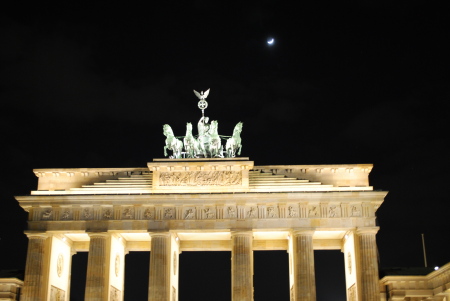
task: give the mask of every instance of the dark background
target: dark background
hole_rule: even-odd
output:
[[[375,189],[390,191],[377,213],[380,230],[377,236],[381,267],[404,266],[423,266],[421,234],[425,234],[429,266],[440,266],[450,261],[447,248],[449,200],[447,195],[450,163],[448,152],[449,108],[448,11],[427,1],[408,1],[371,1],[297,2],[295,6],[281,1],[234,2],[192,1],[168,1],[140,6],[122,3],[117,5],[70,2],[51,4],[36,3],[3,5],[0,15],[0,154],[2,170],[0,174],[0,269],[24,269],[26,255],[26,215],[15,200],[14,195],[25,195],[37,188],[33,168],[112,167],[142,167],[153,158],[163,157],[162,124],[169,123],[177,135],[184,135],[186,122],[196,123],[201,115],[193,89],[200,91],[211,88],[206,115],[219,121],[219,134],[230,135],[237,121],[243,121],[243,154],[258,164],[321,164],[374,163],[370,179]],[[229,253],[197,253],[183,252],[181,256],[180,300],[230,300]],[[286,252],[255,252],[255,300],[289,300]],[[319,300],[346,300],[343,282],[343,258],[339,251],[316,252]],[[128,272],[139,278],[137,288],[127,281],[126,300],[147,300],[148,253],[131,252],[127,257],[127,268],[134,261],[137,268]],[[83,276],[74,276],[80,288],[71,290],[82,296]],[[83,270],[83,254],[76,254],[73,262]],[[276,41],[271,47],[266,43],[271,37]]]

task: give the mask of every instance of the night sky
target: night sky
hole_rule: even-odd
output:
[[[226,1],[166,1],[158,4],[150,2],[144,6],[67,2],[52,4],[35,3],[2,7],[0,14],[0,139],[1,159],[0,186],[0,269],[24,269],[26,256],[26,215],[15,200],[14,195],[25,195],[36,188],[37,179],[31,170],[35,168],[119,167],[143,167],[154,158],[163,158],[164,139],[161,125],[169,123],[178,137],[184,135],[186,122],[196,123],[201,116],[193,90],[202,91],[211,88],[206,115],[219,122],[219,134],[230,135],[236,122],[244,121],[242,156],[250,157],[257,165],[280,164],[331,164],[374,163],[370,180],[375,189],[390,191],[377,213],[380,230],[377,237],[381,267],[406,266],[424,266],[421,233],[425,234],[428,264],[437,267],[450,261],[448,250],[450,161],[448,148],[450,84],[448,10],[425,1],[363,1],[300,3],[294,6],[278,1],[264,1],[233,3]],[[230,252],[193,253],[185,252],[180,255],[181,300],[230,300]],[[255,252],[255,300],[289,300],[286,252]],[[318,300],[345,300],[342,254],[338,251],[316,253]],[[127,283],[124,300],[146,300],[148,277],[148,253],[127,254],[127,261],[143,270],[136,284]],[[82,272],[86,254],[76,254],[73,262]],[[84,276],[80,276],[71,287],[82,295]],[[266,44],[272,37],[275,41],[273,45]],[[72,300],[83,300],[74,294]],[[136,276],[136,269],[127,272]]]

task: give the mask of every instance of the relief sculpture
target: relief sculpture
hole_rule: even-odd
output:
[[[159,185],[162,186],[221,186],[242,185],[242,173],[234,171],[192,171],[190,172],[161,172],[159,179]]]
[[[185,214],[184,218],[186,219],[190,219],[194,218],[194,213],[193,209],[187,209],[185,213]]]
[[[50,219],[52,215],[52,211],[51,209],[47,209],[42,215],[42,219],[46,220]]]
[[[64,301],[65,299],[65,291],[54,286],[51,286],[50,297],[50,301]]]

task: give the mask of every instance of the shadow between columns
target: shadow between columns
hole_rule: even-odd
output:
[[[200,301],[231,301],[231,252],[227,251],[216,251],[202,252],[184,251],[180,254],[179,281],[179,301],[186,301],[193,300]]]

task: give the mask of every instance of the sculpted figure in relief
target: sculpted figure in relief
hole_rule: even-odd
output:
[[[164,217],[167,218],[173,218],[173,209],[171,208],[166,208],[164,211]]]
[[[236,212],[234,208],[232,207],[228,207],[228,216],[231,217],[236,217]]]
[[[204,210],[207,219],[213,218],[215,217],[215,213],[209,208],[205,209]]]
[[[144,217],[147,219],[153,218],[153,215],[150,209],[146,209],[144,213]]]
[[[88,208],[85,208],[83,211],[83,216],[86,220],[87,219],[91,217],[91,214]]]
[[[250,207],[249,211],[247,213],[247,217],[251,218],[255,218],[256,216],[256,208],[254,207]]]
[[[123,215],[124,213],[125,218],[130,218],[131,220],[133,213],[132,215],[132,210],[131,208],[127,208],[125,209]]]
[[[70,215],[70,211],[68,210],[66,210],[62,213],[61,218],[61,219],[65,219],[63,220],[69,219]]]
[[[185,213],[185,217],[183,218],[187,219],[191,219],[195,216],[194,215],[193,209],[187,209]]]
[[[331,206],[329,209],[329,217],[336,217],[337,212],[335,211],[337,210],[336,206]]]
[[[112,217],[112,213],[111,209],[108,209],[104,212],[103,217],[106,219],[110,219]]]
[[[290,206],[289,205],[288,211],[289,209],[289,215],[290,217],[294,217],[297,216],[297,211],[294,207]]]
[[[352,206],[351,212],[351,216],[360,216],[361,212],[360,211],[356,206]]]
[[[275,212],[274,207],[268,207],[267,210],[268,213],[268,217],[272,217],[270,218],[276,217],[276,216]]]
[[[318,211],[316,206],[313,206],[309,211],[309,216],[313,216],[314,217],[318,216]]]
[[[50,218],[52,215],[52,211],[51,209],[47,209],[42,215],[42,219],[50,219]]]

